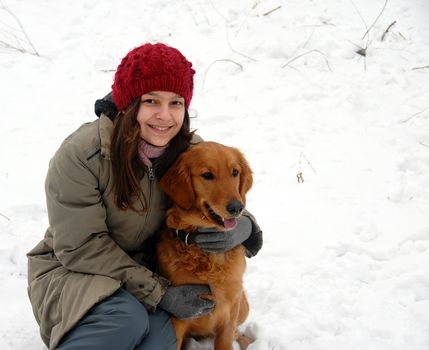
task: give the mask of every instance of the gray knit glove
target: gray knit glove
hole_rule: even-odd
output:
[[[215,301],[201,298],[200,296],[204,294],[211,294],[210,288],[206,285],[180,285],[182,286],[168,287],[158,306],[162,309],[170,313],[179,319],[187,319],[199,317],[206,315],[215,307],[216,303]]]
[[[252,232],[252,221],[246,216],[242,215],[237,220],[237,226],[233,229],[229,231],[219,231],[213,228],[210,229],[204,228],[197,229],[200,234],[194,236],[191,242],[196,244],[206,252],[217,253],[228,251],[241,244],[249,238]]]

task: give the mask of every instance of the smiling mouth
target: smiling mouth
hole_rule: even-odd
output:
[[[171,126],[161,126],[150,124],[147,125],[150,127],[150,128],[156,130],[154,131],[164,132],[169,130],[173,127]]]
[[[218,225],[225,228],[225,229],[230,230],[236,227],[237,223],[237,219],[235,218],[223,218],[219,215],[205,202],[204,204],[210,218],[213,221]]]

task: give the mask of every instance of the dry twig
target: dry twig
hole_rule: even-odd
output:
[[[327,59],[326,60],[326,55],[322,52],[316,49],[313,49],[296,56],[289,60],[280,67],[283,68],[287,66],[294,61],[302,57],[312,53],[317,53],[323,56],[325,60],[325,62],[330,72],[331,71],[332,73],[332,70]]]
[[[315,31],[315,28],[313,28],[311,33],[308,38],[302,46],[302,48],[305,48],[310,41]]]
[[[304,158],[309,166],[317,176],[317,173],[315,169],[313,167],[310,162],[307,158],[303,152],[300,153],[299,166],[299,170],[301,170],[301,162],[302,158]]]
[[[243,68],[244,69],[242,65],[230,59],[219,59],[214,61],[207,67],[207,68],[204,74],[202,85],[202,89],[204,90],[206,76],[210,68],[215,64],[219,62],[229,62],[234,64],[238,66],[243,72]]]
[[[427,66],[416,67],[412,68],[412,70],[427,69],[429,68],[429,65],[425,65]]]
[[[0,212],[0,216],[4,217],[7,221],[10,221],[10,218],[5,215],[1,213]]]
[[[41,57],[32,42],[25,30],[21,22],[17,16],[8,8],[1,2],[0,3],[0,10],[3,10],[9,14],[15,21],[18,25],[21,31],[25,38],[26,43],[31,46],[31,47],[33,51],[30,51],[22,47],[19,47],[2,40],[0,40],[0,44],[4,45],[5,47],[13,49],[18,51],[22,53],[28,53],[37,56]],[[12,35],[19,42],[20,40],[13,34],[9,33],[7,33]]]
[[[231,50],[232,51],[237,54],[254,62],[257,62],[257,60],[238,51],[233,48],[230,42],[229,37],[228,27],[226,25],[226,37],[228,45]]]
[[[222,17],[227,24],[230,25],[230,21],[223,15],[213,3],[212,0],[209,0],[209,1],[211,5],[215,11],[216,12],[217,12],[220,17]]]
[[[303,173],[301,167],[303,157],[304,158],[308,165],[317,176],[317,173],[315,169],[313,167],[310,162],[307,158],[303,152],[301,152],[299,158],[298,169],[296,177],[297,177],[297,181],[298,183],[302,183],[304,182]]]
[[[230,49],[235,53],[252,61],[257,62],[257,60],[238,51],[233,48],[230,42],[229,37],[228,27],[231,26],[230,22],[215,6],[211,0],[209,0],[210,4],[219,15],[219,16],[223,18],[225,22],[226,36],[227,42]]]
[[[366,53],[368,48],[370,44],[369,40],[369,36],[368,36],[365,48],[362,47],[353,43],[355,46],[359,47],[359,50],[356,51],[356,53],[364,57],[364,70],[366,71],[367,66],[366,57]],[[369,31],[368,26],[365,20],[357,7],[353,1],[351,0],[351,2],[354,8],[364,25],[367,31],[368,33]]]
[[[420,111],[415,113],[408,118],[399,122],[402,124],[407,123],[409,121],[419,115],[423,113],[427,110],[429,109],[429,106],[427,106],[427,107]]]
[[[368,35],[371,30],[375,25],[383,13],[387,5],[388,1],[389,0],[386,0],[382,9],[377,17],[370,27],[367,30],[362,38],[362,40]]]
[[[381,41],[384,41],[385,37],[391,28],[395,25],[397,21],[396,20],[390,24],[384,32],[381,38]]]
[[[274,12],[278,10],[283,6],[280,5],[275,8],[263,14],[262,16],[267,16]]]
[[[366,61],[367,51],[370,45],[370,36],[369,34],[382,15],[387,5],[388,1],[389,0],[385,0],[383,7],[378,15],[372,24],[368,27],[368,26],[362,15],[357,7],[352,0],[351,1],[356,11],[364,24],[366,28],[366,31],[361,40],[365,39],[366,36],[367,38],[366,46],[363,49],[362,47],[358,50],[355,52],[364,57],[364,68],[366,72],[367,61],[366,63]]]
[[[366,22],[361,13],[353,1],[351,0],[351,2],[354,8],[364,25],[367,31],[368,33],[369,31],[368,26]]]

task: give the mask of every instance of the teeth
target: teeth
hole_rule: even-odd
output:
[[[163,127],[159,126],[151,125],[152,128],[162,131],[165,131],[169,129],[171,127],[166,126],[168,127]]]

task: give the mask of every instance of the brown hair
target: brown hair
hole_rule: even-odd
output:
[[[115,203],[119,209],[124,210],[130,209],[137,212],[142,213],[147,209],[148,203],[140,185],[140,181],[145,175],[145,167],[138,155],[138,146],[140,138],[140,126],[137,120],[137,115],[141,101],[140,95],[124,112],[120,112],[114,120],[114,124],[111,143],[111,158],[114,183],[113,188]],[[186,110],[183,124],[177,135],[171,140],[164,154],[154,162],[155,175],[159,180],[177,158],[179,154],[186,150],[189,146],[193,134],[190,130],[190,121],[188,111]],[[143,209],[137,209],[135,206],[136,199],[140,201]]]

